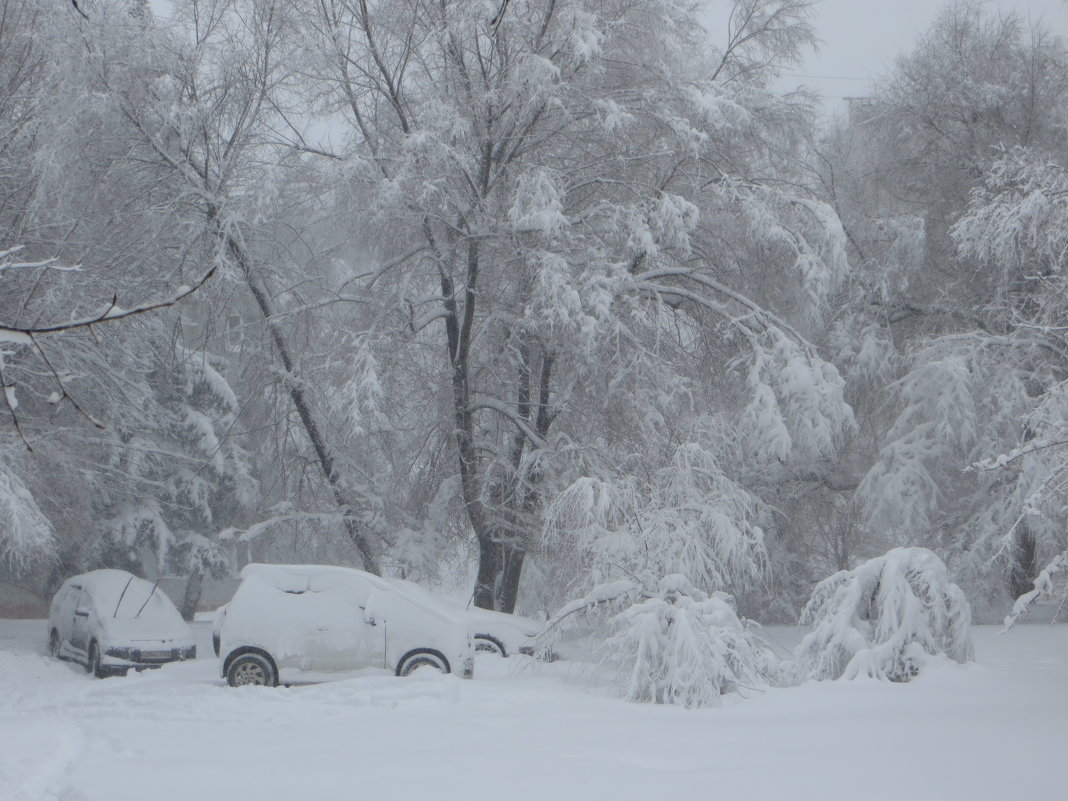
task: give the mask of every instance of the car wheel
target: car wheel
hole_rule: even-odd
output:
[[[507,657],[506,651],[502,643],[496,638],[490,635],[482,634],[474,635],[474,648],[477,653],[485,653],[494,654],[503,657]]]
[[[274,686],[278,683],[274,668],[269,659],[262,655],[254,653],[246,653],[238,656],[232,660],[226,672],[227,683],[232,687],[245,686]]]
[[[61,642],[57,629],[52,629],[50,634],[49,643],[49,655],[54,658],[59,658]]]
[[[90,645],[86,670],[97,678],[104,678],[108,675],[101,664],[100,657],[99,647],[96,641],[92,641]]]
[[[397,676],[408,676],[416,670],[422,667],[429,666],[436,668],[442,673],[449,673],[450,669],[447,660],[437,652],[423,651],[410,652],[403,657],[398,664],[396,671]]]

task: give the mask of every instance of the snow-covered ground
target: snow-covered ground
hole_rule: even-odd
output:
[[[975,629],[977,664],[937,664],[908,686],[871,681],[831,682],[727,698],[721,708],[691,711],[670,707],[630,704],[606,696],[575,663],[541,664],[527,658],[479,657],[473,682],[422,671],[407,679],[373,676],[307,687],[230,689],[218,677],[207,625],[197,624],[199,660],[125,678],[91,679],[77,666],[46,657],[43,621],[0,621],[0,800],[29,801],[254,799],[258,801],[357,799],[593,799],[728,798],[772,801],[905,799],[916,801],[1067,797],[1068,783],[1063,771],[1068,715],[1068,626],[1025,625],[1002,637],[990,626]],[[772,630],[785,644],[797,639],[792,630]]]

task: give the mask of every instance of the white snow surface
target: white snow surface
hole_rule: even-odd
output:
[[[581,663],[478,656],[474,682],[423,670],[406,679],[374,675],[315,686],[231,689],[223,685],[210,646],[210,624],[195,623],[200,659],[122,678],[91,679],[80,667],[46,657],[44,621],[0,621],[0,798],[15,801],[275,799],[463,799],[488,795],[501,799],[575,799],[738,798],[775,801],[908,799],[912,801],[1003,801],[1025,791],[1028,798],[1064,798],[1064,720],[1068,719],[1068,626],[1023,625],[1000,637],[993,626],[974,629],[977,662],[965,665],[935,660],[911,684],[897,684],[869,679],[816,683],[725,698],[721,707],[695,710],[620,701]],[[770,630],[779,643],[793,646],[799,637],[795,629]]]

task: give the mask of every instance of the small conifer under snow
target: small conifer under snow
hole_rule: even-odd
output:
[[[906,682],[917,674],[929,656],[944,655],[962,664],[974,658],[970,634],[971,609],[960,588],[950,580],[945,565],[933,552],[923,548],[898,548],[871,560],[850,571],[841,571],[818,583],[801,616],[801,623],[812,628],[799,645],[793,670],[796,679],[832,679],[866,676]]]

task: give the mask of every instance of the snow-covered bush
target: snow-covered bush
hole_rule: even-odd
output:
[[[614,670],[620,690],[627,700],[679,705],[689,708],[717,705],[723,694],[767,686],[778,664],[773,654],[737,615],[732,596],[722,592],[707,594],[694,587],[685,575],[673,574],[663,577],[654,592],[645,591],[637,582],[623,580],[600,586],[585,597],[566,606],[547,625],[549,632],[577,613],[601,610],[607,635],[599,649],[602,663]]]
[[[962,664],[974,658],[970,634],[970,607],[959,587],[950,580],[945,565],[933,552],[922,548],[896,548],[849,571],[841,571],[817,584],[801,616],[801,624],[812,627],[800,643],[792,670],[796,679],[831,679],[867,676],[905,682],[917,675],[929,655],[944,655]]]

